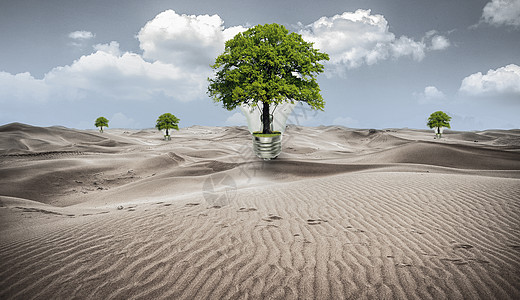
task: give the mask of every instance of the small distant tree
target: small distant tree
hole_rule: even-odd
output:
[[[442,127],[451,128],[449,122],[452,118],[445,113],[441,111],[437,111],[433,113],[432,113],[428,119],[427,126],[432,129],[435,128],[436,137],[441,138],[441,129]]]
[[[109,120],[104,117],[100,117],[96,119],[95,123],[95,127],[99,127],[101,134],[103,131],[103,127],[108,127]]]
[[[171,138],[169,134],[169,130],[172,129],[179,130],[178,124],[180,120],[176,117],[170,113],[165,113],[158,117],[156,124],[156,128],[159,130],[166,130],[165,138],[166,140],[170,140]]]

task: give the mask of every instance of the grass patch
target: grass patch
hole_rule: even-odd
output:
[[[281,135],[281,132],[276,131],[274,132],[269,134],[265,134],[260,132],[254,132],[253,135],[257,137],[272,137]]]

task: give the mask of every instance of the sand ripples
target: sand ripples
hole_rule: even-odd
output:
[[[0,297],[5,298],[86,298],[127,299],[162,298],[190,299],[210,297],[215,299],[256,298],[410,298],[434,299],[443,298],[513,298],[520,295],[518,247],[520,243],[518,218],[520,189],[517,180],[471,176],[428,174],[375,173],[371,174],[346,174],[277,185],[267,190],[260,188],[240,189],[228,205],[219,209],[206,205],[203,198],[197,197],[188,200],[201,205],[189,205],[185,202],[148,203],[105,214],[72,218],[53,216],[68,224],[53,230],[46,229],[30,238],[3,242],[0,249]]]

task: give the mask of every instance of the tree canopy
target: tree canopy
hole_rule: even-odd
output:
[[[179,130],[178,124],[180,120],[172,114],[170,113],[164,113],[158,117],[155,127],[159,130],[166,130],[166,136],[169,136],[169,130],[172,129]]]
[[[449,123],[451,119],[452,118],[445,113],[441,111],[437,111],[433,113],[432,113],[428,119],[427,125],[428,127],[433,129],[434,128],[440,129],[442,127],[451,128]],[[437,132],[438,135],[441,132]]]
[[[95,127],[99,127],[101,132],[103,132],[103,127],[108,127],[109,120],[104,117],[98,117],[95,122]]]
[[[264,133],[268,133],[269,105],[287,102],[301,101],[307,103],[312,109],[323,110],[325,103],[320,93],[320,89],[316,79],[317,75],[325,70],[320,61],[329,59],[328,55],[314,48],[312,43],[304,41],[300,34],[290,32],[283,26],[276,23],[256,26],[236,35],[233,39],[226,41],[224,53],[217,57],[215,63],[212,67],[216,72],[213,78],[209,78],[208,94],[217,102],[222,102],[224,108],[231,110],[242,104],[257,106],[261,102],[263,106],[262,120],[264,127]]]

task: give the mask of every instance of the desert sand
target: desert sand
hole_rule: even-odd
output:
[[[246,127],[190,127],[173,132],[171,141],[165,141],[157,130],[132,130],[108,129],[104,132],[53,127],[44,128],[15,123],[0,127],[0,299],[7,299],[356,299],[520,299],[520,130],[491,130],[479,132],[448,131],[438,141],[431,130],[391,129],[373,131],[332,126],[312,127],[289,126],[283,137],[283,153],[273,161],[261,161],[253,155],[250,135]]]

